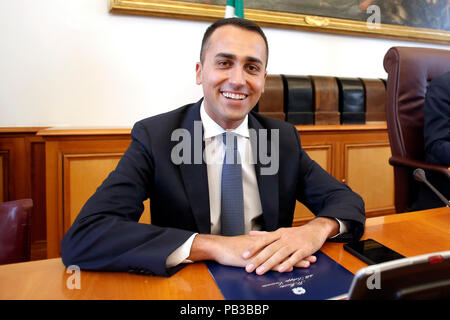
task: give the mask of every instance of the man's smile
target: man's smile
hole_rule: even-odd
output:
[[[229,99],[236,100],[243,100],[248,96],[247,94],[239,93],[235,93],[226,91],[222,91],[221,94],[225,97]]]

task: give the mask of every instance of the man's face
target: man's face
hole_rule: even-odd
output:
[[[202,85],[204,93],[204,107],[209,116],[224,129],[232,129],[239,126],[247,114],[255,106],[264,90],[264,86],[267,73],[265,67],[267,53],[264,40],[258,33],[231,25],[227,25],[217,28],[210,37],[205,47],[203,55],[203,61],[196,64],[196,83]]]

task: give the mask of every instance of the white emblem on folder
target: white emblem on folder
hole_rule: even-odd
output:
[[[306,290],[302,287],[295,287],[297,288],[293,288],[292,290],[294,294],[298,295],[302,295],[306,293]]]

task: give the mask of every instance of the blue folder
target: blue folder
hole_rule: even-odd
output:
[[[320,251],[314,253],[318,260],[307,269],[299,268],[294,268],[293,272],[283,273],[272,271],[260,276],[255,273],[248,274],[244,268],[240,268],[221,265],[214,262],[207,262],[208,269],[215,281],[225,299],[230,300],[321,300],[328,299],[348,293],[353,278],[353,274]]]

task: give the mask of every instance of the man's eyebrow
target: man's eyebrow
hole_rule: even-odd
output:
[[[232,59],[232,60],[236,59],[236,56],[232,54],[224,53],[219,53],[214,57],[219,58],[223,58]]]
[[[225,58],[229,59],[234,60],[237,58],[235,55],[227,53],[219,53],[214,57],[219,58]],[[246,56],[246,61],[251,62],[260,63],[258,64],[264,65],[264,64],[259,58],[248,56],[247,58]]]
[[[258,63],[259,64],[264,65],[264,64],[260,59],[253,57],[247,57],[247,61],[252,62]]]

